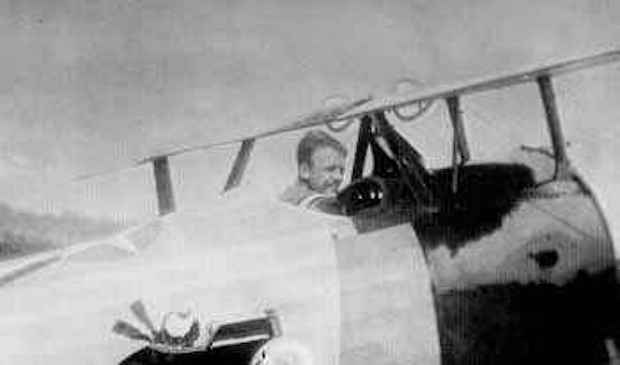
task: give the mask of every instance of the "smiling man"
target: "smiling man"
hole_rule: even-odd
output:
[[[294,205],[319,210],[330,213],[340,213],[335,197],[342,182],[344,173],[347,150],[339,141],[322,131],[315,130],[307,133],[300,141],[297,149],[298,177],[296,182],[285,190],[280,199]]]

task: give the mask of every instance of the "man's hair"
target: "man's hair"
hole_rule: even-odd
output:
[[[331,148],[346,156],[347,152],[343,144],[333,137],[323,131],[317,130],[313,130],[306,133],[304,137],[299,142],[297,150],[297,157],[298,167],[305,163],[311,166],[312,164],[312,156],[315,150],[325,147]]]

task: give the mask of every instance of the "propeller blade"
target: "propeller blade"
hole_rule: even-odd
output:
[[[152,339],[137,328],[127,322],[121,320],[117,320],[112,329],[113,332],[130,339],[149,342],[152,342]]]
[[[148,328],[151,333],[153,337],[156,337],[158,331],[156,330],[154,325],[150,318],[142,301],[138,300],[131,304],[130,308],[133,313],[138,320]]]

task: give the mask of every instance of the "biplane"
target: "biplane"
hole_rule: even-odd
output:
[[[450,87],[422,88],[411,93],[361,99],[316,111],[287,125],[239,139],[169,151],[138,160],[137,164],[152,164],[160,215],[115,236],[2,263],[0,274],[0,337],[3,363],[12,364],[398,364],[609,363],[617,360],[619,296],[612,233],[592,188],[569,159],[552,82],[564,74],[620,61],[618,50]],[[357,126],[357,141],[350,168],[350,178],[336,196],[339,210],[337,215],[291,206],[274,198],[244,192],[241,182],[257,141],[282,133],[327,126],[334,131],[352,124]],[[486,92],[530,82],[538,85],[551,149],[524,148],[512,161],[477,162],[470,151],[462,96]],[[234,142],[241,144],[219,203],[199,213],[177,209],[170,172],[171,157]],[[395,128],[393,120],[424,118],[432,103],[445,102],[452,129],[450,166],[428,169],[419,150]],[[409,116],[402,110],[418,110]]]

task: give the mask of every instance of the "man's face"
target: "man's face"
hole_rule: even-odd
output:
[[[312,190],[324,194],[335,195],[343,179],[345,164],[345,155],[333,148],[329,147],[319,147],[313,153],[311,157],[311,165],[303,164],[301,167],[301,176],[307,183]]]

